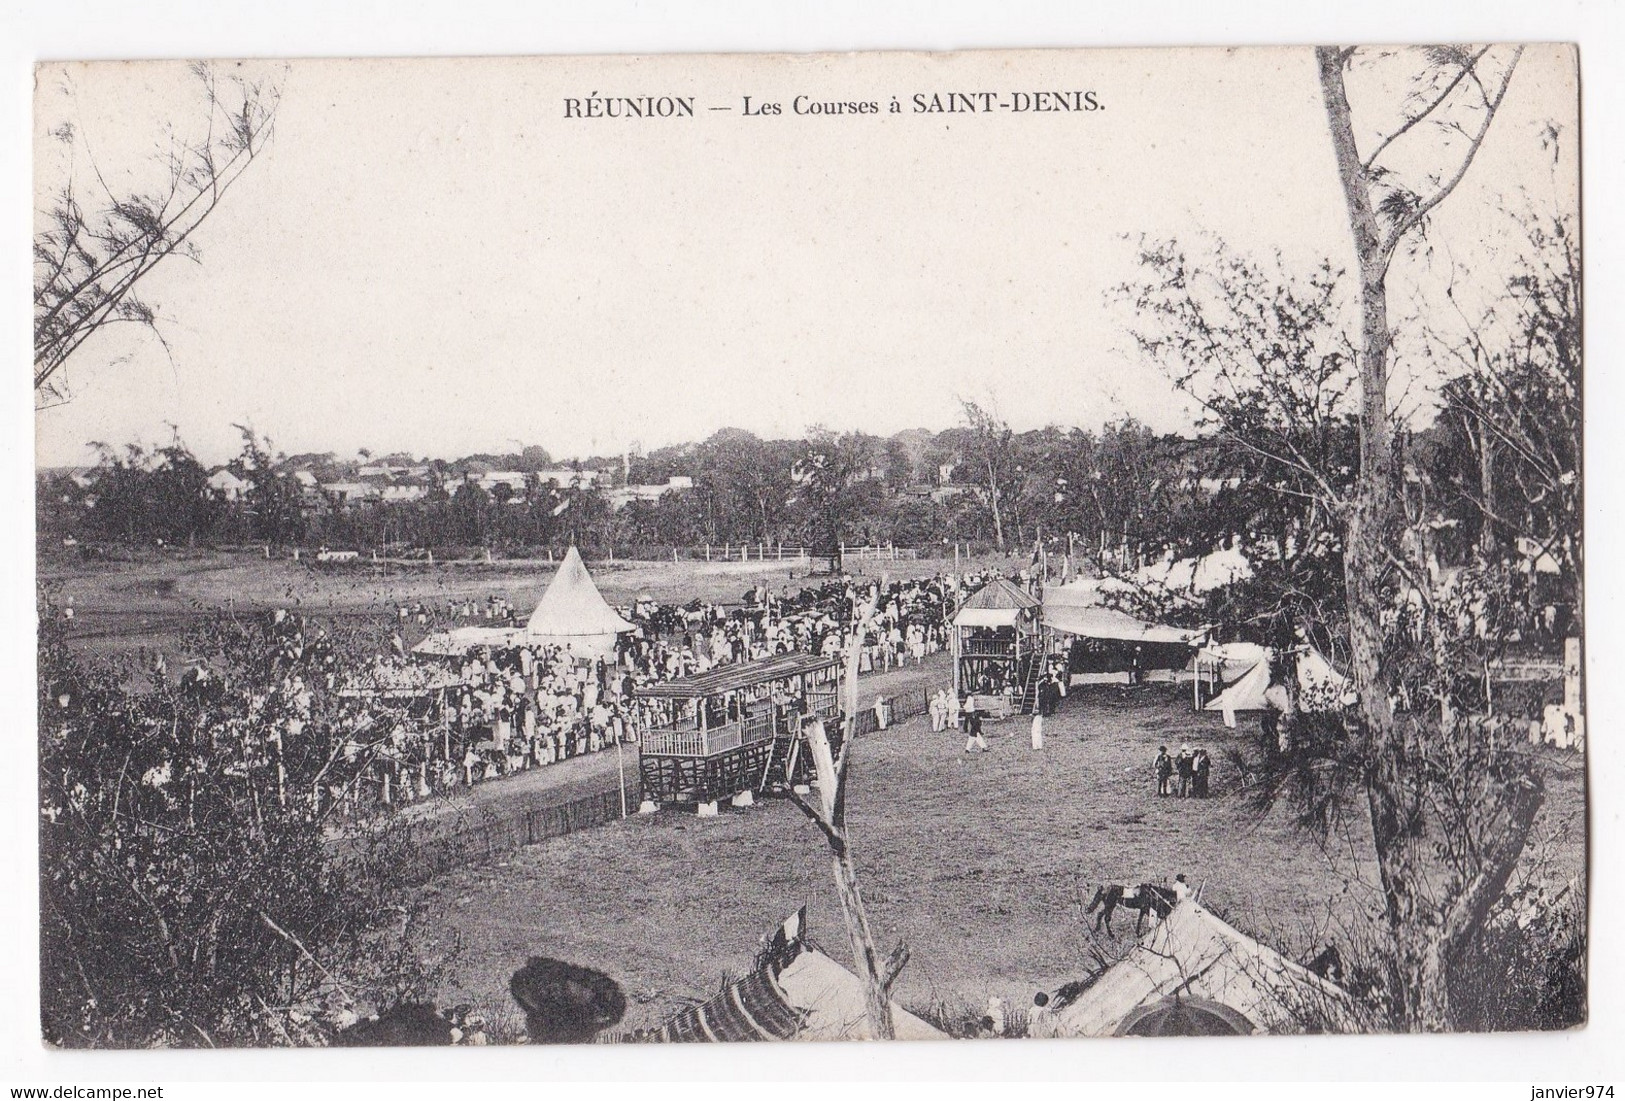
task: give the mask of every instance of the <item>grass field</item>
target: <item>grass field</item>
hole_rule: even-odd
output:
[[[872,923],[884,950],[901,937],[913,948],[898,999],[913,1008],[981,1006],[993,994],[1027,1005],[1033,994],[1087,974],[1094,944],[1081,911],[1090,883],[1164,881],[1180,872],[1205,889],[1204,902],[1245,929],[1282,942],[1309,945],[1333,916],[1347,919],[1370,900],[1358,883],[1345,893],[1345,874],[1361,871],[1348,859],[1329,856],[1282,818],[1255,819],[1235,794],[1239,779],[1223,752],[1246,736],[1191,710],[1183,693],[1168,688],[1075,690],[1051,724],[1045,750],[1031,751],[1024,720],[989,726],[991,753],[967,756],[956,734],[933,734],[923,718],[863,739],[852,766],[851,829]],[[465,947],[441,1000],[464,1000],[499,1012],[507,1006],[506,977],[532,953],[599,967],[620,980],[629,995],[628,1027],[650,1026],[748,967],[760,936],[805,903],[812,932],[837,959],[850,960],[823,840],[793,806],[775,801],[705,820],[675,811],[640,817],[523,849],[506,862],[441,876],[426,887],[438,939],[459,936]],[[1213,799],[1155,798],[1150,767],[1157,745],[1206,745],[1216,757]],[[1582,775],[1578,760],[1567,758],[1548,781],[1549,800],[1542,829],[1584,830]],[[1119,916],[1118,935],[1100,944],[1108,955],[1126,945],[1133,919]],[[1553,869],[1561,879],[1582,871],[1583,848],[1571,844],[1571,865]]]

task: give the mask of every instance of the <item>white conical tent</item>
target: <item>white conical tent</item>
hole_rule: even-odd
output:
[[[575,653],[587,656],[607,655],[613,653],[617,634],[634,629],[602,597],[576,548],[571,546],[557,573],[538,603],[525,628],[525,640],[530,643],[566,647]]]

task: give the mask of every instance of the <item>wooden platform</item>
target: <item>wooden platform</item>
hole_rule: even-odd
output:
[[[675,803],[706,803],[730,798],[742,792],[759,790],[774,742],[770,739],[705,757],[665,755],[644,753],[640,757],[640,773],[644,798],[660,804]]]

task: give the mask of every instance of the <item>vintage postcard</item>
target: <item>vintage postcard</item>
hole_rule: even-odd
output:
[[[1587,1022],[1587,818],[1578,51],[1566,44],[731,56],[47,63],[36,68],[33,285],[37,509],[41,1036],[57,1048],[475,1045],[1566,1030]]]

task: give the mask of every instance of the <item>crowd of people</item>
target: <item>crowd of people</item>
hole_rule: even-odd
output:
[[[672,724],[678,703],[636,696],[638,686],[702,673],[721,665],[798,652],[830,655],[845,652],[855,637],[861,638],[859,673],[882,672],[916,664],[948,648],[955,598],[953,578],[940,576],[886,582],[845,577],[798,590],[752,586],[734,606],[698,600],[680,606],[640,598],[624,613],[635,629],[619,636],[613,653],[583,661],[559,647],[529,643],[483,647],[449,661],[439,682],[412,675],[403,633],[414,624],[425,631],[443,625],[516,626],[515,605],[498,596],[443,605],[398,604],[393,658],[381,659],[373,683],[423,685],[423,701],[401,725],[404,735],[387,751],[378,790],[384,802],[396,803],[596,752],[638,739],[639,732]],[[961,579],[962,591],[973,591],[988,579],[975,574]],[[742,709],[756,702],[739,698],[721,704]]]
[[[358,813],[376,805],[399,806],[484,781],[637,742],[643,733],[691,721],[693,703],[638,695],[641,686],[705,672],[723,665],[796,652],[835,655],[860,638],[859,672],[881,672],[920,663],[950,646],[955,593],[953,579],[940,576],[891,582],[832,580],[794,592],[755,586],[734,606],[700,601],[675,606],[641,598],[622,612],[634,628],[620,635],[612,651],[590,659],[513,634],[516,641],[437,660],[408,657],[396,628],[394,650],[362,662],[341,662],[326,629],[284,612],[272,613],[270,663],[281,671],[276,687],[249,702],[244,721],[272,720],[267,753],[281,758],[283,738],[298,739],[311,723],[311,686],[324,682],[340,702],[329,736],[332,757],[360,767],[348,771],[362,780],[328,794]],[[1175,754],[1160,746],[1154,764],[1157,795],[1202,798],[1209,792],[1210,754],[1186,744]],[[989,717],[944,686],[928,699],[932,730],[961,732],[967,753],[989,749],[982,723]],[[774,686],[759,686],[732,697],[714,699],[710,728],[759,714],[769,692],[776,712],[807,711],[807,701],[781,697]],[[1031,719],[1032,749],[1044,748],[1045,723],[1067,692],[1067,678],[1048,667],[1039,675]],[[453,619],[512,625],[515,606],[501,597],[452,604]],[[225,686],[199,665],[179,678],[183,690],[214,694]],[[401,604],[395,612],[400,624],[435,622],[443,610]],[[876,726],[889,726],[888,700],[875,700]],[[960,592],[972,591],[988,579],[963,577]]]

